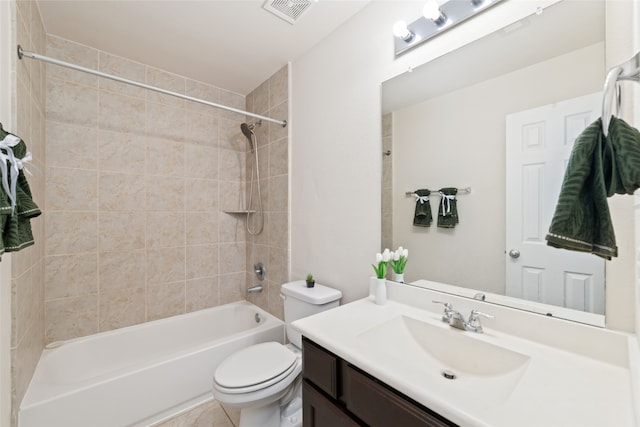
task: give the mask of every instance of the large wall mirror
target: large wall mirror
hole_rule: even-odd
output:
[[[383,138],[382,246],[392,248],[402,245],[410,250],[410,259],[405,274],[405,282],[438,282],[491,295],[504,295],[503,301],[524,301],[526,307],[537,305],[535,311],[604,326],[604,261],[596,256],[549,248],[544,240],[556,203],[571,145],[580,132],[600,115],[602,89],[605,76],[605,1],[579,1],[563,0],[522,20],[382,84]],[[453,229],[437,227],[437,213],[442,200],[436,191],[444,187],[471,188],[471,193],[457,195],[459,222]],[[430,206],[434,219],[430,228],[413,225],[416,198],[409,194],[419,189],[431,189]]]

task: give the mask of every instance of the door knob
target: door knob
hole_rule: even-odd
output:
[[[519,250],[515,249],[511,249],[509,252],[509,256],[512,258],[516,259],[519,258],[520,254]]]

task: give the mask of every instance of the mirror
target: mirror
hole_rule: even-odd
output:
[[[541,110],[564,111],[564,116],[548,120],[566,125],[558,138],[571,141],[600,114],[599,99],[606,73],[604,52],[605,14],[604,1],[581,2],[564,0],[546,8],[542,13],[533,15],[382,84],[383,142],[382,247],[396,248],[400,245],[411,250],[404,281],[427,286],[445,287],[447,291],[473,296],[480,292],[491,302],[511,305],[551,315],[604,326],[604,261],[590,254],[571,253],[596,264],[594,275],[560,267],[565,285],[544,289],[545,276],[552,267],[529,264],[525,257],[509,257],[508,253],[514,249],[524,253],[524,247],[515,244],[507,246],[508,228],[517,230],[539,247],[546,246],[544,240],[560,188],[563,172],[555,175],[508,170],[514,163],[512,151],[527,141],[507,139],[508,126],[520,126],[514,133],[541,136],[530,128],[522,128],[522,116],[529,124],[539,121],[534,116]],[[459,222],[454,228],[437,228],[438,209],[442,200],[436,191],[444,187],[471,188],[471,193],[457,195]],[[413,226],[416,198],[406,195],[419,189],[433,190],[429,203],[434,220],[430,227]],[[564,252],[550,247],[552,262],[558,264],[557,254]],[[563,168],[570,152],[570,145],[559,162]],[[534,193],[552,201],[541,202],[531,197]],[[529,223],[512,223],[517,216],[527,219]],[[527,207],[514,215],[512,205]],[[589,109],[573,102],[597,104]],[[522,281],[517,283],[510,277],[515,274]],[[508,269],[517,270],[507,279]],[[565,111],[569,103],[574,110]]]

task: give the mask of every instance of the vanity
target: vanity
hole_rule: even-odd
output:
[[[303,401],[305,426],[355,426],[359,425],[446,426],[636,426],[640,425],[637,403],[640,399],[638,380],[640,356],[635,336],[422,288],[387,281],[389,300],[386,305],[376,305],[372,296],[296,321],[293,325],[304,335],[303,364]],[[448,303],[465,316],[473,309],[492,314],[494,319],[482,319],[483,333],[455,329],[442,321],[443,307],[434,300]]]

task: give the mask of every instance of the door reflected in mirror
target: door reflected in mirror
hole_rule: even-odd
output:
[[[554,210],[571,144],[582,130],[599,116],[598,101],[606,73],[604,58],[604,1],[581,2],[563,1],[519,22],[382,84],[383,151],[392,153],[383,157],[382,214],[382,246],[392,248],[402,245],[410,250],[411,256],[404,275],[406,283],[424,279],[497,295],[505,295],[560,307],[555,314],[575,311],[576,320],[594,319],[593,313],[604,315],[604,261],[594,255],[575,253],[548,247],[544,239]],[[405,194],[420,189],[437,190],[444,187],[472,187],[473,191],[456,199],[459,221],[454,228],[437,228],[439,196],[430,197],[434,221],[430,227],[415,227],[413,221],[416,199]],[[561,157],[545,161],[542,156],[552,151]],[[576,99],[592,103],[587,106],[576,104]],[[552,114],[545,118],[535,115],[542,112]],[[582,258],[582,266],[576,266],[575,258]]]

